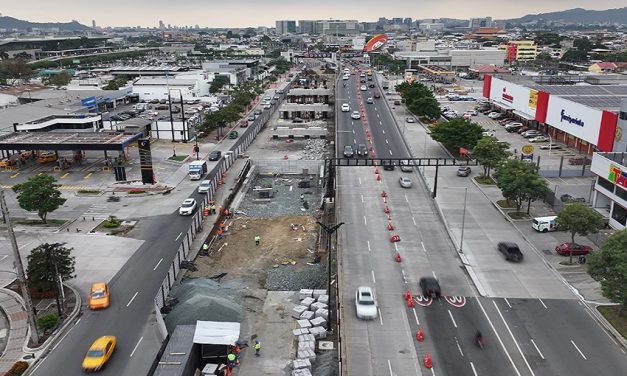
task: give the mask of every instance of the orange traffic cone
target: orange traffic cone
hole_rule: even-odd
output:
[[[410,290],[406,290],[405,295],[405,300],[407,300],[411,299],[411,295]]]
[[[414,308],[414,303],[413,298],[411,298],[407,300],[407,304],[408,308]]]
[[[383,201],[386,205],[387,203],[387,197],[383,197]]]
[[[386,205],[384,209],[384,213],[389,214],[390,212],[390,210],[388,206]]]
[[[288,156],[286,153],[283,157],[283,160],[288,160]]]
[[[379,174],[376,174],[376,180],[378,181],[382,180],[381,179]]]
[[[397,242],[401,241],[400,240],[400,236],[398,235],[393,235],[390,240],[392,243]]]
[[[423,331],[421,327],[420,326],[417,332],[417,339],[419,342],[423,342],[424,340],[424,335]]]
[[[427,352],[425,356],[424,363],[426,368],[432,368],[432,360],[431,356],[429,352]]]
[[[394,230],[394,228],[390,221],[388,221],[387,229],[390,231]]]
[[[401,262],[401,258],[400,253],[397,252],[395,256],[395,261],[400,263]]]
[[[381,193],[381,197],[387,197],[387,195],[386,191],[382,191]]]
[[[375,174],[379,174],[379,172],[378,168],[375,168]],[[385,197],[384,195],[383,197]]]

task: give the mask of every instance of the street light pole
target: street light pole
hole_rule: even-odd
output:
[[[320,225],[325,232],[327,236],[327,246],[328,268],[328,290],[327,290],[329,297],[329,308],[332,309],[332,298],[331,287],[332,265],[332,234],[340,227],[345,223],[341,222],[332,227],[325,225],[318,221],[316,223]],[[331,318],[331,309],[329,315]]]
[[[0,205],[6,223],[11,244],[14,255],[14,261],[17,272],[18,280],[24,301],[27,314],[28,322],[30,327],[31,339],[34,343],[38,343],[39,339],[37,329],[35,315],[30,295],[27,284],[22,261],[9,214],[5,199],[4,192],[0,189]]]
[[[461,237],[460,244],[459,253],[463,253],[463,241],[464,237],[465,221],[466,208],[467,198],[467,187],[465,187],[464,201],[463,210],[462,222]]]

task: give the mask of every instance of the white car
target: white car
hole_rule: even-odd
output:
[[[555,150],[562,149],[562,147],[560,144],[554,143],[550,143],[548,144],[542,145],[541,144],[540,149],[545,150]]]
[[[344,112],[349,112],[350,110],[350,105],[348,103],[344,103],[343,105],[342,103],[341,111]]]
[[[401,176],[399,179],[399,183],[402,188],[411,188],[412,186],[412,182],[410,178],[405,176]]]
[[[351,115],[351,118],[354,119],[360,119],[361,117],[359,112],[357,111],[353,111]]]
[[[366,286],[362,286],[357,288],[355,301],[357,318],[362,319],[376,319],[378,315],[377,304],[373,292],[371,288]]]
[[[483,137],[495,137],[495,131],[493,130],[487,130],[489,131],[485,131],[482,133]]]
[[[349,79],[349,75],[347,74],[346,73],[343,77],[343,80],[348,80]]]
[[[182,215],[192,215],[194,212],[197,206],[196,200],[192,198],[187,198],[181,205],[179,209],[179,214]]]
[[[198,188],[198,192],[201,193],[208,193],[211,183],[209,180],[202,180]]]
[[[366,91],[367,89],[366,85],[361,85],[360,90],[362,91]]]
[[[493,119],[498,118],[501,114],[498,112],[490,112],[488,115],[489,118]]]
[[[541,135],[529,139],[529,142],[543,142],[550,141],[550,139],[546,136]]]

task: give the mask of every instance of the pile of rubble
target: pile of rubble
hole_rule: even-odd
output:
[[[323,339],[327,337],[327,325],[329,312],[328,307],[329,297],[326,290],[319,290],[301,289],[299,293],[300,304],[292,309],[292,317],[297,320],[297,329],[293,329],[293,334],[297,342],[297,357],[292,363],[292,371],[291,376],[312,376],[311,372],[312,362],[316,360],[316,340]]]
[[[299,158],[301,160],[319,160],[324,159],[325,150],[326,146],[326,140],[322,139],[308,139],[303,149],[303,151]]]

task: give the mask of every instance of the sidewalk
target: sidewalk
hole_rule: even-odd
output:
[[[7,332],[8,340],[0,358],[0,374],[6,373],[13,365],[16,361],[21,360],[24,355],[23,348],[28,343],[28,329],[27,314],[22,304],[21,298],[14,292],[4,288],[0,288],[0,308],[4,313],[8,320],[8,325]]]

